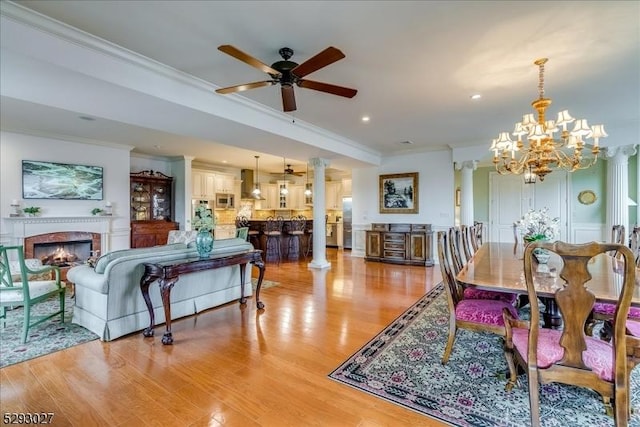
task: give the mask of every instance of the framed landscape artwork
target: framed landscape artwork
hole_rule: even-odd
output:
[[[379,199],[380,213],[393,213],[418,214],[418,178],[419,174],[415,172],[411,173],[380,175],[379,180]]]

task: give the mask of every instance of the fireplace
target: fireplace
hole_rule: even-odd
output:
[[[69,232],[54,232],[26,237],[24,240],[24,250],[25,258],[39,258],[43,265],[54,265],[60,267],[61,271],[61,279],[65,280],[67,270],[73,266],[83,264],[91,257],[95,257],[99,256],[101,245],[101,234],[97,233],[77,231]]]

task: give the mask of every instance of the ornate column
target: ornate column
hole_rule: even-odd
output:
[[[460,211],[460,225],[473,225],[474,221],[473,198],[473,172],[477,167],[477,161],[473,160],[474,161],[465,161],[460,163],[456,163],[456,168],[461,171],[461,188]]]
[[[307,267],[316,268],[330,268],[331,264],[326,260],[326,226],[325,215],[326,211],[325,190],[325,170],[330,164],[328,160],[320,158],[312,158],[309,162],[313,168],[314,175],[313,188],[313,258]]]
[[[606,203],[606,240],[610,242],[612,226],[620,224],[625,227],[625,233],[629,232],[628,213],[628,158],[636,153],[635,145],[626,145],[628,146],[607,147],[605,151],[605,156],[608,160],[607,164],[606,187],[606,192],[607,196]]]

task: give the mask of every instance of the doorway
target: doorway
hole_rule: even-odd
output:
[[[490,182],[489,195],[490,199],[489,226],[489,234],[491,241],[500,242],[514,242],[513,223],[518,220],[530,209],[541,209],[548,206],[551,217],[559,217],[560,235],[557,239],[568,242],[569,230],[569,208],[568,204],[569,184],[568,173],[564,171],[556,171],[546,176],[544,181],[533,184],[525,184],[522,175],[500,175],[496,172],[490,173]]]

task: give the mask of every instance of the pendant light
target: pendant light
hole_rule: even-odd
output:
[[[259,182],[259,173],[258,162],[259,156],[255,155],[257,156],[254,156],[256,160],[256,180],[254,184],[254,189],[252,190],[252,194],[255,199],[260,199],[261,193]]]
[[[312,194],[311,186],[309,182],[308,172],[309,173],[308,163],[307,161],[306,169],[306,173],[305,178],[306,176],[305,190],[304,192],[305,196],[310,197]]]
[[[284,196],[285,196],[288,194],[288,190],[286,184],[286,158],[283,157],[283,181],[281,187],[280,194]]]

